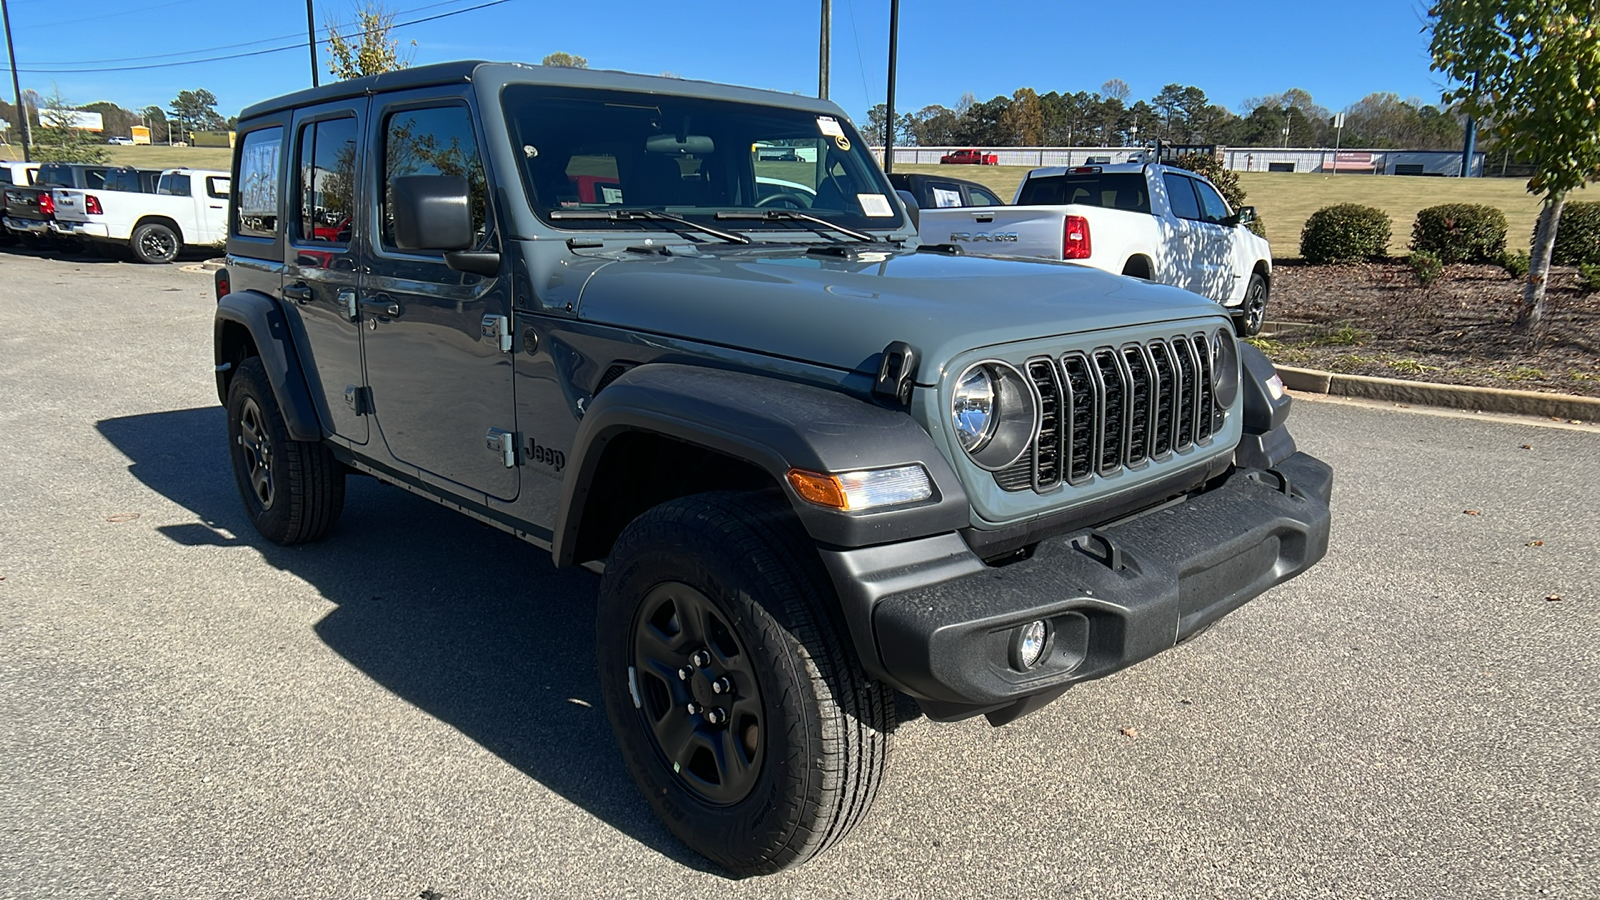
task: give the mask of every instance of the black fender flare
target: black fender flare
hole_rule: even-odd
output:
[[[227,294],[219,301],[214,319],[214,350],[219,400],[226,405],[230,368],[237,360],[225,358],[224,332],[231,325],[241,326],[248,332],[266,371],[292,440],[307,442],[320,441],[326,436],[315,408],[283,311],[275,300],[254,290]]]
[[[744,461],[766,472],[784,493],[809,535],[826,546],[857,547],[950,532],[970,525],[969,504],[957,476],[930,437],[907,413],[884,408],[841,392],[760,375],[670,363],[654,363],[633,368],[605,388],[586,409],[570,454],[571,472],[564,481],[551,550],[557,566],[573,563],[584,505],[609,441],[630,432],[645,432],[677,440]],[[923,465],[933,484],[934,498],[916,505],[865,512],[836,512],[801,500],[785,477],[791,467],[820,472],[840,472],[912,464]]]

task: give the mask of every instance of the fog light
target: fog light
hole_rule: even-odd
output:
[[[1014,644],[1014,665],[1020,669],[1030,669],[1037,665],[1042,659],[1048,644],[1049,632],[1047,624],[1041,620],[1037,620],[1020,629]]]

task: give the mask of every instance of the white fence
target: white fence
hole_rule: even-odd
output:
[[[1455,176],[1460,172],[1460,151],[1403,150],[1356,148],[1225,148],[1219,148],[1226,168],[1238,171],[1320,173],[1324,174],[1345,173]],[[976,149],[985,154],[995,154],[999,165],[1035,167],[1126,163],[1132,154],[1149,148],[1113,147],[987,147]],[[894,148],[894,164],[938,164],[941,157],[964,147],[898,147]],[[1474,155],[1471,175],[1482,176],[1485,157],[1481,152]],[[875,146],[874,151],[882,162],[884,148]]]

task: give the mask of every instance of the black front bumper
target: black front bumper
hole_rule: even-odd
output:
[[[997,725],[1045,705],[1072,684],[1108,675],[1174,646],[1270,588],[1301,573],[1326,555],[1332,473],[1329,465],[1298,452],[1271,470],[1235,469],[1221,485],[1126,522],[1043,540],[1029,559],[1000,567],[984,566],[952,536],[926,539],[921,556],[910,547],[825,554],[864,662],[876,675],[916,698],[933,719],[955,719],[986,712]],[[1019,628],[1040,619],[1048,623],[1050,636],[1045,658],[1033,668],[1020,669],[1012,647]]]

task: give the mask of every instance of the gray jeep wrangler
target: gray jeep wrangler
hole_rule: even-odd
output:
[[[917,710],[941,722],[982,714],[998,726],[1040,708],[1080,681],[1103,677],[1195,636],[1233,609],[1313,565],[1327,550],[1331,469],[1297,449],[1284,423],[1290,404],[1269,362],[1235,340],[1226,311],[1192,293],[1068,264],[968,257],[952,246],[920,244],[905,207],[842,110],[826,101],[720,85],[583,70],[465,62],[409,69],[292,94],[247,108],[239,122],[227,267],[216,275],[215,369],[238,486],[250,519],[274,543],[315,541],[336,524],[348,474],[374,476],[549,549],[555,564],[600,571],[596,658],[607,709],[625,764],[659,818],[690,847],[737,873],[768,873],[806,860],[842,838],[873,805],[898,716]]]

